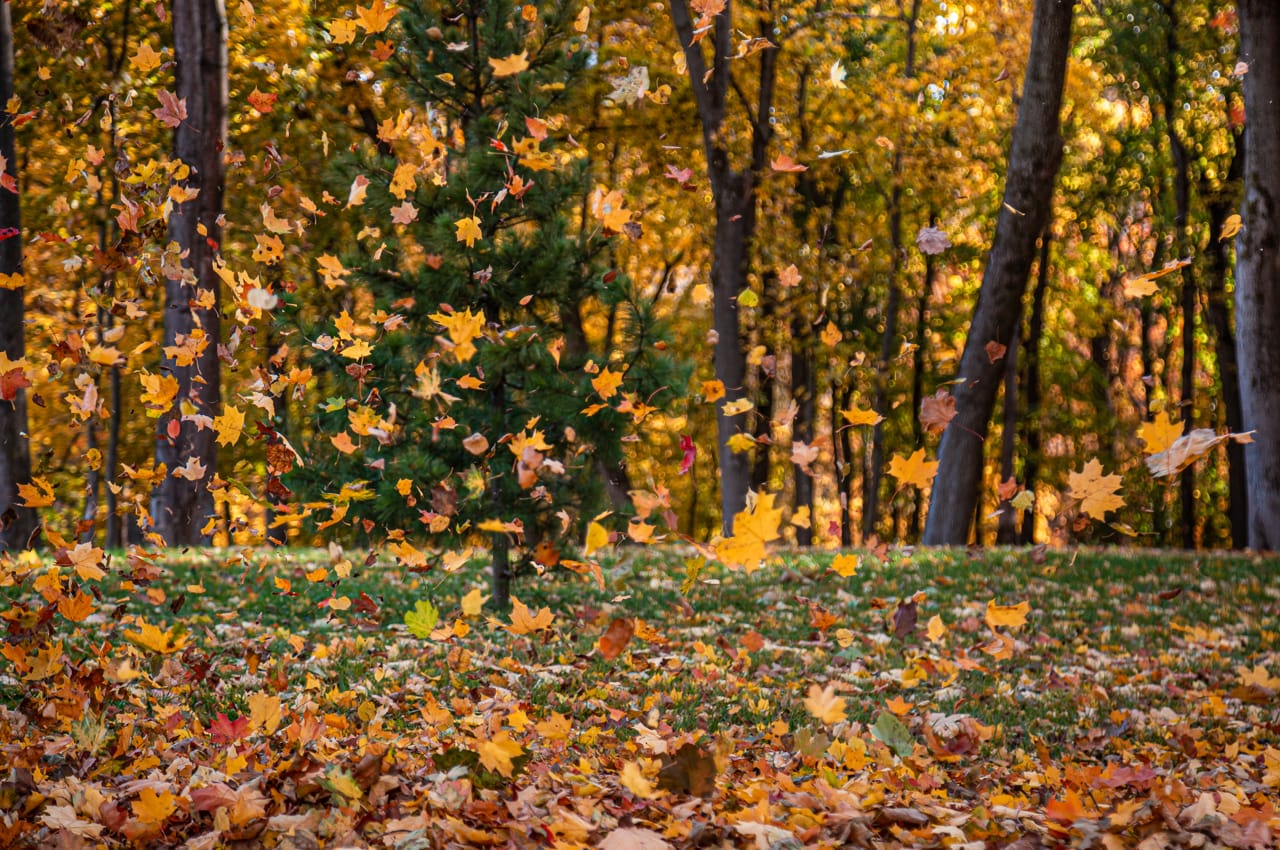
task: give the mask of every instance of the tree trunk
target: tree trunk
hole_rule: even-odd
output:
[[[19,389],[11,402],[0,401],[0,549],[10,551],[24,548],[36,530],[39,521],[34,509],[19,506],[17,485],[30,482],[31,474],[25,390]],[[0,241],[0,274],[16,275],[22,272],[22,243],[15,130],[11,117],[5,109],[14,93],[14,42],[10,3],[0,3],[0,162],[6,163],[3,170],[6,185],[0,186],[0,230],[14,229],[18,234]],[[12,361],[23,360],[25,353],[24,322],[24,288],[0,290],[0,350]]]
[[[935,265],[935,255],[926,253],[923,285],[916,305],[915,348],[913,353],[912,400],[912,423],[913,445],[918,447],[924,445],[924,430],[920,420],[926,362],[926,353],[929,347],[926,343],[928,302],[931,294]],[[919,488],[914,488],[914,504],[909,523],[909,538],[913,543],[919,540],[924,518],[924,495]],[[931,211],[929,221],[931,227],[936,226],[936,214]]]
[[[1005,377],[1004,381],[1001,460],[1001,481],[1016,477],[1015,464],[1016,460],[1018,413],[1018,353],[1021,319],[1009,344],[1005,356]],[[1017,542],[1018,533],[1015,510],[1007,499],[1001,502],[997,526],[997,544],[1012,545]]]
[[[1213,331],[1226,428],[1232,432],[1240,432],[1243,428],[1235,335],[1226,287],[1229,262],[1227,242],[1219,237],[1225,222],[1232,210],[1231,191],[1240,178],[1244,161],[1241,138],[1237,138],[1235,152],[1228,170],[1226,196],[1211,200],[1208,204],[1210,222],[1209,275],[1206,287],[1207,295],[1206,316]],[[1228,516],[1230,524],[1232,548],[1244,548],[1248,538],[1247,487],[1244,445],[1231,441],[1227,445],[1229,496]]]
[[[1280,50],[1280,6],[1271,0],[1238,0],[1241,39],[1241,60],[1249,65],[1243,81],[1246,122],[1244,193],[1241,214],[1244,226],[1237,239],[1236,282],[1236,336],[1244,429],[1256,431],[1254,444],[1246,448],[1249,522],[1248,546],[1256,550],[1280,549],[1280,166]]]
[[[812,340],[810,326],[799,305],[793,305],[794,313],[791,320],[791,398],[797,403],[797,410],[793,425],[793,439],[812,444],[814,436],[816,381]],[[807,547],[812,545],[814,516],[814,484],[812,475],[797,465],[793,465],[794,493],[793,514],[807,508],[810,521],[809,527],[796,527],[796,541],[799,546]]]
[[[213,512],[213,498],[207,487],[216,470],[215,432],[209,428],[197,430],[193,423],[181,420],[180,403],[189,399],[199,413],[214,416],[220,412],[220,371],[217,350],[220,334],[218,306],[220,283],[212,268],[220,237],[219,219],[223,198],[223,152],[227,136],[227,27],[223,0],[173,0],[172,9],[178,100],[186,102],[187,116],[175,131],[175,157],[191,168],[187,186],[200,190],[197,197],[175,206],[169,220],[169,238],[182,253],[181,278],[167,280],[164,326],[164,346],[193,345],[199,352],[190,366],[179,366],[175,358],[165,357],[162,369],[177,378],[179,388],[171,415],[160,420],[157,441],[157,461],[165,464],[169,471],[159,488],[155,522],[167,545],[191,545],[209,538],[200,531]],[[190,462],[190,480],[173,475]]]
[[[1051,228],[1047,225],[1041,237],[1036,282],[1032,298],[1031,311],[1023,346],[1025,350],[1024,412],[1023,416],[1025,454],[1022,486],[1034,494],[1038,475],[1042,442],[1039,416],[1041,400],[1040,347],[1044,332],[1044,307],[1049,277],[1051,250]],[[1035,543],[1035,509],[1024,514],[1019,542],[1029,545]]]
[[[725,385],[725,397],[717,404],[717,428],[723,533],[732,534],[733,516],[744,508],[751,475],[749,456],[729,450],[728,439],[745,429],[745,414],[725,416],[725,406],[745,395],[746,354],[742,346],[737,298],[746,287],[757,220],[756,176],[767,165],[767,148],[773,132],[769,121],[775,86],[777,49],[766,49],[759,52],[759,85],[754,115],[748,115],[751,131],[751,162],[741,170],[732,165],[725,135],[726,101],[730,86],[732,41],[735,36],[732,3],[727,4],[712,26],[710,69],[700,43],[696,43],[687,0],[670,0],[670,16],[685,58],[697,108],[714,205],[715,225],[711,278],[714,296],[713,327],[716,334],[713,358],[716,377]],[[772,36],[770,20],[761,18],[761,36]]]
[[[923,542],[928,545],[966,544],[978,496],[983,462],[983,442],[987,434],[1003,366],[991,363],[984,346],[990,341],[1010,341],[1017,322],[1038,239],[1048,218],[1054,182],[1061,159],[1063,142],[1058,130],[1074,0],[1036,0],[1030,51],[1020,107],[1014,131],[1005,191],[991,250],[960,365],[961,382],[953,393],[958,414],[943,435]]]
[[[1179,80],[1176,61],[1179,52],[1178,31],[1180,24],[1174,0],[1164,0],[1163,6],[1167,19],[1165,47],[1165,74],[1162,108],[1166,134],[1174,170],[1175,218],[1176,247],[1179,258],[1189,258],[1191,253],[1190,236],[1188,232],[1190,193],[1190,166],[1188,152],[1176,129],[1174,104],[1178,97]],[[1197,296],[1194,262],[1181,269],[1181,365],[1180,412],[1184,425],[1184,434],[1190,433],[1194,426],[1195,323]],[[1189,464],[1180,476],[1181,541],[1183,548],[1191,549],[1196,547],[1195,464]]]

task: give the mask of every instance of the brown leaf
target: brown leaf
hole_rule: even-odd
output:
[[[714,793],[717,768],[713,755],[690,743],[685,743],[672,755],[663,755],[663,764],[658,775],[658,786],[665,790],[701,797],[709,797]]]
[[[157,93],[162,106],[151,111],[166,126],[176,129],[188,116],[186,99],[180,99],[174,94],[168,91],[162,90]]]
[[[990,340],[984,347],[989,359],[990,363],[994,364],[1005,356],[1008,347],[994,340]]]
[[[629,618],[623,617],[613,619],[606,631],[598,640],[597,648],[602,656],[607,660],[612,661],[618,657],[630,641],[635,631],[634,622]]]
[[[916,627],[918,616],[918,607],[916,599],[913,598],[900,602],[893,616],[893,634],[895,638],[901,640],[913,633]]]
[[[941,433],[956,415],[955,401],[946,388],[939,388],[933,396],[924,398],[921,403],[920,420],[921,424],[928,433]]]

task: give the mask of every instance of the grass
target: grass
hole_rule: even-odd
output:
[[[1034,821],[1053,839],[1086,835],[1048,802],[1079,796],[1130,844],[1168,820],[1131,814],[1150,785],[1098,786],[1101,771],[1154,769],[1185,788],[1236,794],[1244,811],[1272,812],[1280,780],[1258,767],[1280,733],[1280,561],[1247,555],[1107,550],[923,550],[862,559],[856,574],[844,578],[831,570],[832,553],[784,552],[757,572],[731,572],[676,548],[630,548],[603,563],[603,584],[561,568],[519,578],[514,594],[533,611],[548,607],[555,619],[547,631],[512,635],[505,612],[462,618],[461,598],[488,583],[483,564],[474,562],[456,572],[415,574],[361,552],[321,551],[169,553],[150,568],[118,564],[94,615],[66,638],[68,656],[105,658],[111,680],[123,658],[140,672],[76,717],[53,687],[44,692],[69,719],[24,727],[47,736],[43,745],[11,736],[24,753],[58,751],[38,764],[52,777],[91,776],[105,794],[132,800],[131,782],[181,758],[234,782],[293,783],[299,770],[324,770],[325,804],[378,840],[378,814],[338,792],[371,747],[396,767],[404,794],[428,778],[448,800],[458,775],[491,801],[536,784],[549,794],[602,795],[604,811],[630,812],[638,801],[618,784],[622,764],[638,762],[655,778],[664,749],[691,740],[716,751],[720,790],[708,817],[723,830],[759,799],[743,788],[765,787],[773,824],[792,817],[778,787],[819,782],[902,807],[927,808],[947,798],[970,810],[964,835],[975,840],[1016,835]],[[411,635],[403,616],[423,599],[440,610],[438,628],[458,626],[463,636],[442,640]],[[478,741],[501,730],[519,744],[509,777],[481,761]],[[125,637],[145,622],[186,642],[176,653],[143,652]],[[615,618],[631,618],[637,634],[616,657],[607,659],[596,644]],[[32,718],[26,685],[6,674],[0,660],[0,703]],[[1030,606],[1024,626],[994,629],[987,623],[988,604]],[[888,715],[899,717],[908,737],[896,757],[875,730]],[[843,700],[843,709],[823,721],[806,702],[815,687]],[[166,823],[171,831],[208,829],[207,816],[182,809]],[[648,811],[670,838],[687,826],[687,816]],[[319,738],[301,750],[294,741],[308,716],[323,721]],[[263,699],[279,699],[280,730],[262,728]],[[890,820],[874,822],[881,838],[913,846]],[[415,790],[387,811],[430,809]],[[280,814],[316,805],[274,792]],[[217,731],[246,717],[254,724],[247,732]],[[540,727],[559,718],[568,725],[562,737]],[[984,811],[1036,811],[1004,821]],[[1205,776],[1237,777],[1242,784],[1220,786]]]

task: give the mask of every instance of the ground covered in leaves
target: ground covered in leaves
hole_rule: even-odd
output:
[[[68,619],[40,651],[0,643],[0,846],[381,847],[602,847],[606,848],[787,847],[1272,847],[1280,837],[1280,562],[1254,558],[1156,553],[1011,551],[784,557],[750,575],[724,572],[676,549],[625,553],[596,580],[559,568],[518,582],[513,614],[495,617],[486,609],[479,565],[416,575],[358,552],[226,552],[200,558],[118,559],[98,596],[42,606],[37,563],[7,576],[8,628],[30,634],[43,617]]]

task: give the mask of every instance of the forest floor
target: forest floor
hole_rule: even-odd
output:
[[[515,619],[477,610],[487,589],[478,567],[420,574],[341,552],[221,553],[130,564],[77,629],[60,638],[67,676],[19,676],[0,661],[0,846],[557,847],[643,848],[802,847],[1272,847],[1280,837],[1280,561],[1240,556],[1109,550],[925,551],[833,560],[830,554],[788,554],[750,575],[701,564],[690,551],[638,548],[606,566],[602,582],[561,568],[517,579]]]

